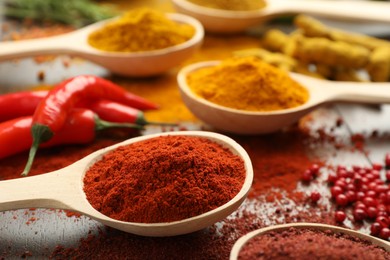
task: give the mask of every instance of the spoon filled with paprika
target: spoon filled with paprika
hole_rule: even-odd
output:
[[[171,13],[165,16],[170,20],[179,25],[188,25],[193,28],[193,35],[189,39],[177,44],[171,45],[161,48],[154,46],[147,46],[149,50],[131,51],[110,51],[92,46],[89,41],[89,37],[94,33],[120,19],[121,17],[109,19],[95,23],[75,31],[61,35],[37,39],[3,42],[0,43],[0,61],[4,61],[13,59],[31,57],[39,55],[58,55],[63,54],[80,57],[102,66],[114,73],[119,75],[135,77],[143,77],[161,74],[174,67],[193,54],[200,46],[203,40],[204,32],[203,28],[199,21],[187,15]],[[126,41],[130,38],[134,45],[136,35],[132,35],[124,38],[122,43],[119,36],[136,30],[121,29],[119,24],[117,30],[122,32],[98,35],[100,45],[120,45],[126,47],[129,45]],[[110,42],[110,38],[115,38],[115,34],[117,38]],[[143,35],[138,35],[142,42]],[[143,28],[138,31],[145,31]]]
[[[40,175],[11,180],[0,181],[0,211],[25,208],[50,208],[71,210],[86,215],[108,226],[127,232],[145,236],[170,236],[190,233],[207,227],[223,219],[237,209],[244,200],[252,184],[253,172],[250,158],[244,149],[232,139],[217,133],[202,131],[178,131],[140,136],[97,151],[69,166],[56,171]]]
[[[239,109],[221,105],[206,99],[215,96],[215,93],[206,90],[204,97],[200,96],[194,92],[188,83],[188,77],[198,70],[215,67],[222,62],[218,61],[207,61],[193,64],[186,66],[179,72],[178,77],[179,88],[184,102],[189,109],[201,120],[211,126],[223,131],[232,133],[253,135],[256,134],[263,134],[277,131],[296,122],[302,117],[318,107],[328,103],[340,102],[369,103],[373,104],[390,103],[390,83],[356,82],[346,82],[323,80],[295,73],[286,74],[283,78],[289,77],[290,82],[307,90],[308,94],[308,98],[304,103],[290,108],[265,111],[258,111]],[[282,85],[279,81],[281,76],[278,71],[274,80],[266,73],[268,80],[276,86]],[[235,97],[238,103],[246,101]],[[223,90],[227,85],[223,86],[215,86]],[[204,81],[202,87],[207,86]],[[259,84],[265,80],[260,79]],[[273,98],[278,100],[278,95]],[[248,96],[249,92],[243,93]],[[252,104],[254,102],[257,100],[251,100]],[[262,78],[259,73],[258,78]],[[240,79],[236,83],[244,80]],[[218,93],[221,95],[227,93]]]
[[[364,259],[388,259],[390,256],[390,243],[382,239],[377,238],[355,230],[332,225],[316,223],[291,223],[271,226],[255,230],[245,235],[236,241],[231,251],[230,260],[237,260],[256,259],[260,254],[263,259],[275,259],[288,256],[291,259],[303,259],[307,258],[312,259],[354,259],[358,256]]]
[[[390,22],[390,6],[386,3],[381,3],[369,1],[338,1],[336,2],[320,0],[311,1],[303,0],[288,1],[284,0],[266,0],[262,6],[259,0],[257,9],[226,9],[230,6],[227,0],[220,8],[212,7],[208,7],[206,1],[176,0],[171,0],[178,11],[184,14],[190,15],[199,20],[203,25],[206,31],[221,33],[233,33],[243,31],[251,26],[258,25],[278,16],[289,14],[301,14],[313,15],[344,20],[380,22],[386,23]],[[230,5],[238,6],[237,2]],[[201,5],[202,1],[206,4]]]

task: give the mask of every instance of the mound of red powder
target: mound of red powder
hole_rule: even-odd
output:
[[[246,174],[244,162],[239,156],[234,154],[228,149],[206,138],[190,136],[161,136],[147,140],[120,147],[104,155],[102,159],[90,167],[84,179],[84,190],[91,205],[100,212],[112,218],[128,222],[149,223],[171,222],[199,215],[214,209],[228,202],[239,192],[244,182]]]
[[[238,260],[269,259],[299,259],[303,260],[328,259],[372,259],[379,260],[390,259],[390,253],[378,246],[374,245],[367,241],[350,235],[334,232],[330,230],[322,231],[308,228],[302,229],[292,227],[282,231],[271,231],[253,238],[246,243],[242,248],[239,254]]]

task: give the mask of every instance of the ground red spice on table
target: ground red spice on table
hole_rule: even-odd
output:
[[[246,172],[244,161],[225,147],[204,137],[188,136],[160,136],[154,138],[119,147],[106,154],[89,168],[84,178],[84,190],[88,200],[95,209],[112,218],[128,222],[149,223],[157,223],[177,221],[199,215],[212,210],[230,201],[240,190],[245,180]]]
[[[260,259],[265,260],[270,259],[299,259],[303,260],[320,259],[360,259],[364,260],[371,259],[379,260],[390,259],[390,252],[386,252],[383,248],[373,245],[366,241],[349,235],[328,230],[323,231],[307,228],[300,229],[291,227],[291,228],[278,232],[272,231],[256,236],[248,241],[241,249],[238,258],[240,260],[247,260]]]
[[[291,132],[285,133],[281,132],[276,134],[252,137],[244,137],[232,136],[247,150],[254,166],[254,184],[248,198],[238,210],[223,221],[206,229],[190,234],[181,236],[164,238],[152,238],[133,235],[109,228],[102,229],[98,235],[90,235],[81,240],[75,248],[59,246],[52,252],[51,259],[91,259],[97,256],[103,258],[122,259],[131,255],[131,259],[228,259],[233,244],[240,237],[249,232],[262,227],[277,224],[295,222],[313,222],[331,224],[336,224],[330,208],[317,205],[313,205],[302,193],[296,192],[296,186],[300,181],[301,175],[313,162],[313,158],[308,156],[306,144],[306,136],[299,133]],[[38,156],[39,163],[32,174],[36,174],[63,167],[99,148],[116,142],[109,138],[99,139],[89,146],[71,146],[45,150],[43,149]],[[16,164],[27,155],[18,158],[14,157],[0,162],[3,177],[12,178],[18,178],[21,166]],[[20,167],[13,170],[13,166]]]

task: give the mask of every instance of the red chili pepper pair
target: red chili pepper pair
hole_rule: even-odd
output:
[[[29,95],[32,97],[29,103],[21,105],[21,101],[16,94],[8,96],[8,100],[10,107],[15,107],[15,103],[11,104],[12,99],[17,99],[17,103],[21,106],[18,112],[12,115],[6,116],[0,113],[0,120],[26,115],[32,111],[32,107],[37,106],[31,119],[31,130],[32,142],[30,146],[30,154],[25,168],[22,175],[27,175],[30,169],[38,147],[43,143],[51,144],[60,137],[65,135],[66,126],[73,115],[73,110],[83,104],[88,104],[105,118],[112,121],[133,123],[135,124],[117,125],[117,127],[122,126],[140,128],[140,126],[151,123],[146,121],[141,110],[152,109],[157,109],[156,105],[140,97],[126,91],[117,85],[105,79],[94,76],[87,75],[74,77],[59,84],[42,98],[44,92],[28,93],[18,93],[21,95]],[[65,143],[73,138],[70,133],[67,138],[63,138]],[[7,97],[4,98],[4,108],[7,104]],[[72,135],[80,135],[78,131]],[[2,108],[1,98],[0,100],[0,108]]]
[[[114,122],[118,122],[133,123],[139,125],[144,125],[153,124],[164,125],[164,123],[156,122],[151,122],[146,120],[144,114],[140,109],[105,99],[94,100],[96,101],[83,102],[83,104],[78,104],[77,107],[89,109],[93,110],[101,119]],[[0,122],[1,122],[20,117],[33,115],[38,105],[47,95],[50,91],[41,90],[43,91],[27,91],[7,94],[0,96]],[[156,109],[150,106],[150,108],[144,108],[144,110],[149,109]]]
[[[90,142],[96,137],[96,130],[100,130],[112,127],[120,127],[141,128],[143,127],[132,124],[120,123],[115,123],[102,120],[91,110],[79,108],[81,109],[74,109],[70,114],[62,129],[55,134],[52,139],[44,143],[39,147],[49,147],[62,144],[82,144]],[[31,134],[32,116],[23,116],[0,123],[0,159],[10,156],[29,149],[31,147],[33,140]]]
[[[12,119],[24,116],[28,116],[33,114],[36,108],[41,100],[46,97],[48,91],[41,90],[43,91],[27,91],[5,94],[0,97],[0,122],[6,121]]]

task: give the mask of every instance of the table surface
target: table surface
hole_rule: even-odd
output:
[[[390,105],[332,104],[320,108],[304,117],[295,128],[310,130],[312,139],[323,139],[322,133],[333,140],[310,148],[312,155],[319,158],[328,165],[356,165],[367,166],[373,163],[382,162],[385,154],[390,152]],[[63,67],[63,61],[69,58],[60,56],[48,62],[37,64],[31,59],[23,59],[16,62],[6,62],[0,63],[0,91],[4,93],[21,89],[30,88],[42,83],[37,80],[37,74],[42,71],[46,74],[44,84],[53,84],[67,77],[87,73],[110,77],[114,81],[123,85],[128,89],[160,104],[161,108],[157,111],[147,112],[146,116],[149,120],[173,122],[178,121],[188,129],[204,129],[205,126],[192,115],[182,102],[176,83],[176,74],[180,67],[173,69],[164,75],[158,77],[146,79],[130,79],[111,75],[104,69],[88,62],[76,59],[72,60],[69,67]],[[69,217],[64,211],[49,209],[24,209],[14,211],[2,212],[0,220],[0,260],[2,255],[6,258],[20,257],[27,252],[34,258],[48,257],[57,245],[76,247],[81,239],[105,229],[102,225],[84,216],[76,217]],[[229,56],[233,51],[248,48],[257,47],[259,43],[259,37],[255,35],[244,34],[228,36],[211,35],[207,34],[201,50],[181,66],[198,61],[222,59]],[[172,8],[168,1],[147,1],[147,3],[167,12]],[[356,135],[364,136],[364,147],[360,149],[354,149],[355,145],[352,141]],[[2,167],[17,167],[9,162],[15,162],[13,158],[0,160],[0,176]],[[269,136],[253,136],[248,138],[247,142],[266,140]],[[161,131],[159,127],[150,127],[143,134]],[[287,132],[281,134],[287,139],[296,138],[295,134]],[[304,187],[298,183],[296,188],[308,193],[309,187]],[[115,1],[126,8],[133,6],[123,1]],[[363,225],[359,230],[368,233],[368,225]],[[22,154],[15,157],[21,160],[26,158],[28,154]],[[257,196],[260,203],[267,193]],[[268,213],[264,212],[258,212],[264,219]],[[327,189],[322,188],[323,195],[328,196]],[[353,227],[352,223],[346,222],[345,226]],[[336,126],[340,120],[345,123],[340,126]],[[248,202],[243,207],[250,207]],[[191,237],[185,239],[191,242]],[[233,135],[233,138],[242,139]],[[204,258],[198,254],[199,259]],[[50,154],[50,150],[45,152]]]

